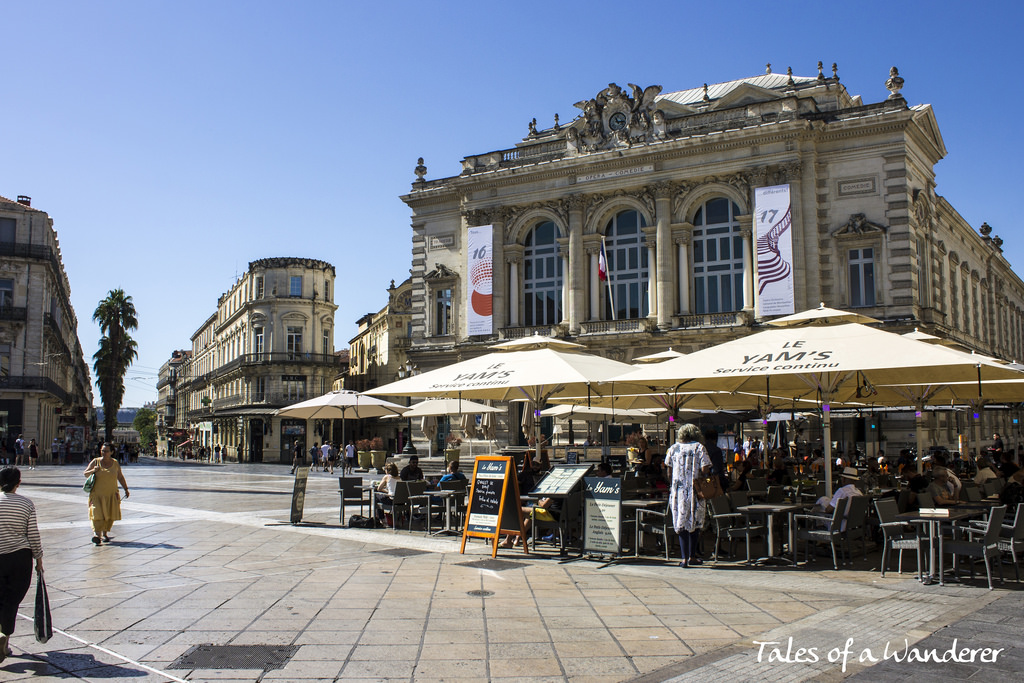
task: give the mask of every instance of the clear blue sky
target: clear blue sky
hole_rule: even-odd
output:
[[[139,314],[139,359],[128,376],[125,406],[156,400],[156,371],[173,349],[190,347],[190,337],[251,260],[275,256],[315,257],[335,264],[339,273],[336,348],[346,348],[360,315],[383,307],[389,282],[407,278],[410,262],[409,212],[398,197],[409,190],[417,157],[425,157],[429,179],[458,174],[463,156],[511,147],[525,135],[531,117],[546,128],[557,111],[563,124],[577,115],[572,103],[592,97],[609,83],[661,84],[667,92],[764,73],[766,61],[777,71],[815,76],[817,61],[838,62],[841,81],[868,103],[885,99],[889,67],[899,66],[909,104],[932,103],[949,153],[937,169],[938,190],[975,228],[986,220],[1003,239],[1006,257],[1024,273],[1024,244],[1014,203],[1021,193],[1021,36],[1024,14],[1019,3],[889,2],[830,3],[550,2],[402,2],[382,3],[227,1],[0,1],[2,88],[0,92],[0,196],[26,195],[55,221],[88,363],[100,337],[90,315],[106,292],[119,286],[133,297]]]

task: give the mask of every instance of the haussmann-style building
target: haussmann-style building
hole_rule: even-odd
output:
[[[175,395],[175,429],[187,431],[188,439],[173,443],[178,453],[186,444],[195,454],[201,446],[211,450],[220,445],[227,460],[245,462],[291,462],[291,445],[297,440],[306,450],[314,442],[322,442],[330,422],[284,419],[274,414],[279,408],[329,392],[339,370],[339,359],[334,350],[334,320],[337,306],[334,302],[335,268],[330,263],[314,259],[282,257],[254,260],[230,290],[219,298],[216,311],[193,333],[191,352],[185,363],[178,368]]]
[[[36,439],[42,464],[51,462],[53,440],[66,441],[70,450],[70,461],[81,461],[89,440],[93,400],[89,371],[77,333],[77,318],[70,300],[70,283],[64,269],[58,238],[51,218],[43,211],[33,208],[29,196],[19,196],[15,201],[0,196],[0,437],[8,453],[14,454],[14,443],[20,433],[26,442]]]
[[[820,62],[815,75],[768,72],[723,83],[669,91],[658,85],[611,84],[597,92],[566,92],[566,102],[580,110],[574,119],[543,127],[530,120],[527,137],[485,153],[465,156],[458,176],[430,179],[421,158],[411,190],[401,198],[412,210],[411,329],[408,358],[423,371],[483,352],[492,342],[539,333],[571,338],[599,354],[624,361],[669,348],[687,352],[754,332],[765,318],[825,305],[864,312],[892,332],[925,331],[1002,359],[1024,359],[1024,286],[1002,254],[1002,241],[988,225],[972,226],[937,192],[935,165],[948,154],[932,106],[908,103],[897,68],[880,75],[867,98],[849,93],[834,64],[828,73]],[[933,443],[952,442],[956,417],[941,413],[930,424]]]

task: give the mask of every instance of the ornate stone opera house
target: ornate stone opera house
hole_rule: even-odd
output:
[[[473,355],[495,341],[538,332],[574,338],[598,353],[624,361],[668,347],[687,352],[752,332],[762,320],[753,218],[754,189],[788,184],[792,213],[793,303],[796,311],[825,305],[857,310],[883,321],[886,329],[902,333],[915,327],[1004,359],[1021,359],[1024,286],[1003,256],[1000,238],[984,223],[976,232],[936,190],[935,165],[947,152],[931,105],[910,105],[901,93],[904,82],[895,68],[877,84],[881,101],[868,103],[848,92],[835,69],[827,76],[819,63],[816,77],[773,73],[675,92],[663,92],[661,86],[611,85],[576,105],[582,113],[570,122],[541,129],[532,120],[527,136],[510,148],[465,157],[459,176],[427,180],[422,158],[411,191],[402,198],[412,210],[412,266],[413,312],[409,357],[423,370]],[[491,335],[468,335],[466,231],[481,225],[492,225]]]

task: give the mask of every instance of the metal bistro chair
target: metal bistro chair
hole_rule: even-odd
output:
[[[396,532],[400,514],[409,515],[411,524],[412,507],[410,497],[423,495],[427,482],[418,481],[411,482],[397,482],[396,489],[392,504],[392,530]]]
[[[999,567],[1001,584],[1004,580],[999,547],[999,536],[1006,511],[1006,506],[999,506],[992,509],[984,534],[980,540],[967,540],[959,538],[944,541],[944,551],[953,555],[953,569],[954,575],[959,575],[958,558],[962,556],[970,558],[970,574],[972,581],[974,577],[974,559],[984,559],[989,590],[993,589],[991,570],[991,563],[993,559]]]
[[[363,507],[367,502],[363,495],[362,484],[362,479],[358,477],[339,477],[339,487],[340,503],[339,522],[344,525],[345,519],[345,512],[346,504],[352,503],[353,504],[358,503],[360,507],[360,515],[363,515]]]
[[[867,538],[869,533],[868,520],[870,505],[870,498],[863,496],[855,496],[850,499],[846,516],[845,536],[846,540],[846,552],[848,564],[852,565],[851,541],[860,538],[864,559],[867,559]]]
[[[766,503],[771,504],[782,504],[784,501],[784,486],[769,486],[766,493]]]
[[[747,479],[748,498],[764,499],[768,492],[766,478],[752,477]]]
[[[922,548],[928,544],[928,539],[921,537],[916,529],[895,519],[899,511],[897,501],[890,499],[875,499],[875,506],[880,522],[880,526],[883,536],[883,550],[880,569],[881,577],[884,577],[888,567],[889,551],[894,550],[899,551],[898,564],[898,573],[902,574],[902,559],[904,550],[914,550],[916,554],[918,580],[922,575]]]
[[[998,543],[1000,552],[1010,554],[1014,565],[1016,580],[1020,583],[1019,558],[1018,553],[1024,554],[1024,503],[1020,503],[1017,507],[1013,524],[1002,523]],[[973,537],[983,535],[987,529],[986,523],[972,521],[968,528],[963,529]]]
[[[734,554],[732,545],[738,538],[744,538],[746,545],[746,561],[751,562],[751,551],[750,544],[751,538],[760,537],[764,538],[767,534],[767,529],[765,525],[751,522],[749,518],[741,513],[731,511],[728,498],[724,496],[719,496],[709,500],[712,514],[712,521],[716,534],[713,560],[717,563],[720,543],[723,539],[730,541],[730,555]]]
[[[666,509],[662,511],[639,508],[636,512],[634,547],[634,555],[639,557],[643,539],[643,534],[648,534],[658,537],[664,546],[666,560],[670,560],[671,540],[675,534],[673,522],[670,512]]]
[[[840,498],[830,519],[817,515],[794,515],[793,519],[797,527],[795,535],[798,543],[801,540],[805,541],[805,563],[810,561],[810,543],[829,543],[832,554],[834,569],[838,570],[839,562],[837,554],[837,546],[841,555],[844,536],[842,529],[843,521],[849,498]],[[825,526],[799,528],[802,521],[806,523]]]
[[[744,491],[733,491],[726,494],[732,511],[735,511],[737,508],[745,506],[749,504],[748,492]]]
[[[449,480],[451,481],[440,482],[439,486],[441,490],[449,490],[463,493],[449,502],[452,507],[452,516],[458,527],[462,527],[462,522],[466,509],[466,494],[469,482],[468,480]]]

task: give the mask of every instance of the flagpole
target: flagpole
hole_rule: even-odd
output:
[[[612,317],[613,321],[617,320],[617,316],[614,299],[614,294],[611,281],[610,270],[608,267],[607,253],[604,234],[601,236],[602,242],[601,248],[603,257],[605,264],[605,280],[611,307]]]

